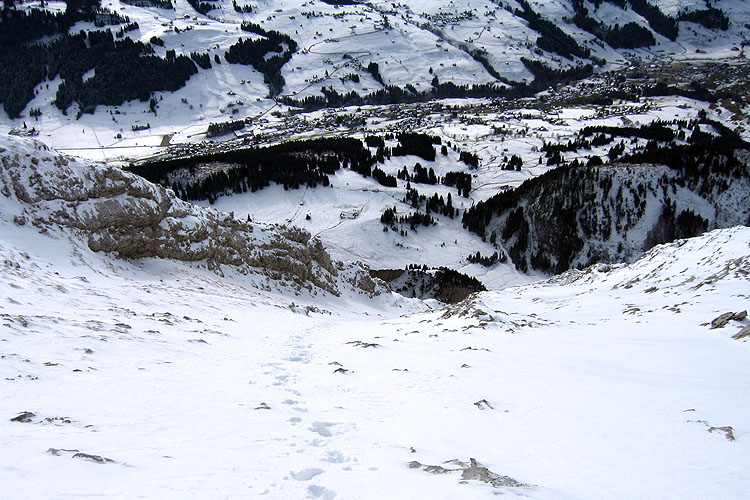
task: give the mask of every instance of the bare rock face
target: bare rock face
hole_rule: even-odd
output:
[[[485,467],[477,466],[472,466],[462,470],[462,480],[474,480],[484,482],[491,485],[496,488],[503,487],[522,487],[528,486],[508,476],[505,476],[494,473]]]
[[[36,414],[32,412],[26,411],[21,413],[15,417],[11,418],[10,421],[14,422],[18,422],[27,423],[32,421],[32,418],[36,416]]]
[[[722,328],[734,317],[735,312],[728,312],[722,314],[711,321],[711,329]]]
[[[737,333],[731,337],[736,340],[739,340],[750,337],[750,326],[745,326]]]
[[[355,266],[340,275],[344,268],[336,265],[318,240],[312,240],[309,233],[298,228],[272,227],[236,220],[232,215],[192,205],[177,198],[173,192],[115,167],[91,164],[59,155],[40,143],[28,139],[8,138],[9,148],[0,150],[0,193],[10,200],[20,202],[21,213],[13,214],[15,219],[27,221],[43,230],[51,226],[67,228],[82,238],[94,252],[108,252],[125,259],[158,258],[205,263],[209,268],[217,270],[223,265],[232,267],[243,273],[257,273],[310,290],[316,287],[338,296],[342,286],[375,295],[381,291],[364,270]]]
[[[740,321],[744,320],[747,316],[747,312],[748,311],[744,310],[740,312],[726,312],[715,318],[711,322],[711,329],[722,328],[730,322],[728,321]]]

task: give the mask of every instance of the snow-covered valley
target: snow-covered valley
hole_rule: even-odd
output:
[[[239,274],[229,265],[209,270],[204,261],[187,262],[154,258],[123,260],[90,249],[80,230],[32,218],[55,200],[27,203],[6,190],[1,224],[2,286],[0,349],[0,408],[0,475],[4,498],[415,498],[490,498],[499,494],[532,498],[745,498],[748,490],[750,407],[746,308],[749,302],[750,230],[740,226],[654,248],[631,265],[599,265],[526,286],[479,293],[453,306],[408,299],[386,292],[373,297],[342,285],[338,298],[315,285],[300,290],[291,280],[265,280],[252,270]],[[4,144],[22,161],[38,155],[41,170],[49,153],[15,138]],[[721,328],[711,328],[711,321],[726,312],[738,313]],[[86,173],[85,165],[72,162],[70,175]],[[30,222],[19,226],[17,213],[26,214]],[[31,186],[45,185],[32,175]]]
[[[477,499],[503,496],[553,500],[635,499],[750,499],[750,204],[750,11],[745,0],[474,0],[378,2],[351,0],[5,0],[0,18],[0,499]]]

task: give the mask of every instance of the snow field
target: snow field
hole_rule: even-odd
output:
[[[266,496],[272,498],[488,498],[498,493],[539,499],[578,498],[743,498],[749,486],[742,472],[748,465],[747,345],[729,338],[747,319],[713,331],[703,325],[726,310],[738,311],[747,306],[746,266],[750,237],[747,227],[716,231],[696,239],[657,248],[632,265],[574,271],[546,282],[482,294],[458,305],[427,311],[415,301],[386,297],[370,304],[361,297],[301,298],[263,291],[243,277],[220,276],[178,263],[113,261],[60,239],[51,247],[48,236],[4,223],[0,349],[0,398],[7,414],[0,421],[0,474],[7,498],[147,497],[186,498]],[[408,466],[409,462],[459,469],[445,461],[471,459],[529,486],[496,488],[475,479],[461,483],[461,471],[436,474]],[[114,460],[101,465],[66,449]],[[27,423],[10,421],[27,410],[35,414]],[[708,428],[732,426],[734,442],[721,431]]]

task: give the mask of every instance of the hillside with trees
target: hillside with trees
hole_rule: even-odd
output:
[[[704,119],[701,123],[690,124],[689,144],[682,145],[656,140],[666,138],[664,132],[659,135],[662,125],[639,128],[613,128],[608,131],[614,135],[650,137],[650,142],[642,151],[620,157],[617,162],[607,165],[584,165],[577,160],[560,166],[541,176],[527,180],[517,189],[500,193],[466,211],[462,223],[469,230],[500,245],[519,269],[555,273],[600,262],[615,262],[632,259],[654,245],[700,234],[706,230],[750,223],[750,210],[742,200],[750,187],[750,159],[745,151],[750,145],[727,128]],[[700,125],[711,125],[719,134],[703,132]],[[603,131],[602,129],[582,130],[581,136]]]

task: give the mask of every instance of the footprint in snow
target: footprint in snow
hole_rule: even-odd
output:
[[[333,500],[337,494],[335,492],[324,487],[316,485],[312,485],[307,488],[310,497],[315,498],[321,498],[324,500]]]
[[[337,464],[348,462],[350,458],[348,458],[338,451],[326,451],[326,457],[322,459],[322,461]]]
[[[310,469],[305,469],[298,472],[290,472],[292,478],[298,481],[308,481],[317,476],[325,472],[324,470],[317,468],[308,468]]]
[[[323,437],[331,437],[332,435],[330,428],[331,427],[338,424],[327,422],[321,422],[317,421],[313,422],[309,430],[318,434]]]

